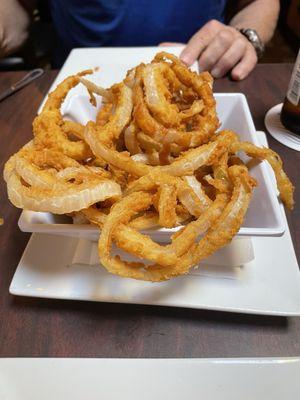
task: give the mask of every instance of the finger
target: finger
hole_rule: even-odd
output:
[[[230,70],[242,59],[246,52],[247,48],[247,44],[243,38],[236,40],[222,56],[214,66],[211,71],[211,73],[215,78],[219,78],[223,76]]]
[[[236,38],[234,34],[229,30],[225,29],[220,31],[207,47],[201,54],[199,59],[199,63],[200,71],[206,70],[210,71],[213,67],[223,55],[230,47],[233,43]]]
[[[195,61],[211,41],[215,35],[219,32],[224,25],[215,20],[211,20],[206,24],[197,32],[193,35],[182,52],[180,56],[181,60],[189,66]]]
[[[184,43],[174,42],[163,42],[161,43],[157,46],[162,47],[177,47],[186,45]]]
[[[236,80],[241,80],[245,78],[254,68],[257,63],[257,56],[255,51],[251,44],[250,43],[248,49],[245,54],[245,55],[241,60],[233,69],[231,73],[232,78]]]

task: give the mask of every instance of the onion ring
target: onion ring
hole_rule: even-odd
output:
[[[85,142],[81,140],[75,141],[69,140],[67,133],[63,130],[64,122],[60,110],[60,108],[65,98],[70,90],[79,83],[81,76],[92,73],[92,70],[88,70],[67,78],[61,83],[57,87],[49,96],[40,114],[35,119],[33,122],[34,144],[39,148],[44,148],[58,150],[76,160],[83,160],[91,156],[91,151]],[[66,128],[71,124],[66,121]]]
[[[240,151],[244,151],[247,155],[256,159],[268,161],[274,172],[276,178],[278,189],[280,193],[280,197],[283,202],[289,209],[293,209],[294,203],[293,197],[294,187],[285,173],[282,167],[282,161],[278,154],[270,149],[266,148],[260,148],[251,143],[247,142],[235,142],[231,147],[231,151],[235,152]]]
[[[212,76],[207,72],[197,74],[191,71],[176,57],[161,51],[149,64],[141,64],[129,71],[123,81],[108,88],[102,88],[83,78],[90,70],[68,77],[50,94],[42,110],[33,123],[34,139],[9,159],[4,168],[4,177],[11,202],[18,207],[32,210],[66,214],[73,218],[75,223],[93,223],[101,231],[98,245],[100,262],[109,272],[125,277],[158,282],[188,273],[190,269],[217,250],[229,243],[240,228],[249,205],[256,182],[249,174],[250,162],[245,164],[235,153],[243,151],[254,160],[267,160],[273,168],[282,200],[289,208],[293,207],[293,186],[282,169],[282,161],[276,153],[268,149],[259,148],[250,143],[240,141],[237,135],[228,129],[217,133],[219,123],[216,113],[216,105],[212,90]],[[84,126],[73,121],[65,121],[60,110],[63,102],[70,90],[81,82],[89,92],[91,105],[98,106],[96,95],[102,96],[102,104],[97,113],[96,122],[90,121]],[[162,245],[153,241],[149,235],[149,229],[179,227],[171,237],[171,243]],[[111,254],[112,244],[139,258],[138,262],[126,262]]]

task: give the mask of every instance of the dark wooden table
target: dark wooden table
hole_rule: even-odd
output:
[[[82,357],[239,357],[262,356],[300,356],[300,318],[289,318],[245,315],[186,309],[86,302],[37,299],[14,297],[7,292],[19,260],[29,238],[28,234],[21,233],[16,225],[20,212],[7,202],[5,183],[1,180],[0,213],[5,219],[5,224],[0,229],[0,356],[19,357],[39,356]],[[57,73],[50,70],[41,78],[18,93],[0,103],[0,152],[1,172],[5,161],[27,141],[31,138],[31,124],[40,103]],[[285,94],[292,69],[291,65],[275,65],[269,64],[258,66],[248,79],[238,83],[223,79],[216,82],[214,91],[229,92],[242,92],[246,94],[254,120],[257,129],[264,129],[264,115],[270,107],[282,101]],[[300,196],[299,181],[300,154],[281,145],[269,136],[270,146],[282,156],[288,174],[294,183],[298,182],[296,193],[296,207],[293,213],[288,213],[288,221],[299,262],[300,256]],[[22,76],[22,72],[0,73],[0,92]]]

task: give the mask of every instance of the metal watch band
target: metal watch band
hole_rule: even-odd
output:
[[[253,29],[249,29],[241,28],[243,29],[238,29],[240,33],[244,35],[253,46],[255,49],[258,58],[261,58],[264,52],[265,48],[265,47],[259,36],[255,30]]]

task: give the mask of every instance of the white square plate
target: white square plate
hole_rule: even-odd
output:
[[[270,399],[274,400],[291,399],[295,400],[300,397],[300,358],[289,358],[181,359],[92,359],[29,358],[6,359],[0,359],[0,398],[7,400],[64,400],[68,399],[77,400],[154,400],[161,400],[165,399],[180,400],[186,399],[193,400],[263,400]]]
[[[127,70],[142,62],[149,62],[161,48],[153,48],[113,48],[91,49],[75,49],[71,53],[59,74],[50,88],[50,92],[66,77],[83,69],[100,67],[100,71],[88,79],[107,87],[123,79],[126,74]],[[255,190],[247,215],[238,235],[255,236],[281,236],[284,231],[284,222],[277,197],[277,192],[267,172],[267,166],[265,162],[256,165],[250,173],[257,179],[259,185]],[[222,123],[221,129],[231,129],[239,133],[240,137],[255,144],[260,146],[245,95],[237,93],[229,93],[227,94],[216,94],[217,110],[219,118]],[[97,241],[99,234],[98,228],[90,225],[74,225],[65,217],[53,215],[49,213],[40,213],[29,211],[23,211],[19,221],[20,229],[25,232],[37,232],[84,238]],[[78,122],[85,123],[89,120],[95,118],[96,109],[90,105],[86,90],[82,85],[78,85],[68,96],[63,106],[63,113],[69,118],[74,119]],[[154,240],[165,242],[170,239],[170,235],[180,228],[171,229],[154,229],[147,232]],[[165,50],[178,55],[181,48],[165,48]]]

